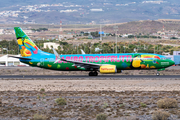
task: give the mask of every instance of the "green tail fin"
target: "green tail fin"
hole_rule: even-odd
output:
[[[32,54],[37,54],[39,50],[38,48],[33,42],[23,31],[20,27],[14,27],[15,32],[18,44],[20,49],[21,55],[23,57],[28,57],[34,55]]]

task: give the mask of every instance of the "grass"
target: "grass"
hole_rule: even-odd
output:
[[[168,117],[170,117],[170,114],[164,111],[159,111],[161,110],[154,112],[152,118],[154,120],[168,120]]]
[[[58,98],[54,101],[59,105],[67,105],[67,103],[65,99],[63,98]]]
[[[107,120],[107,115],[105,114],[101,114],[103,113],[96,115],[96,120]]]
[[[159,108],[174,108],[178,107],[177,100],[172,98],[166,98],[158,100],[157,105]]]

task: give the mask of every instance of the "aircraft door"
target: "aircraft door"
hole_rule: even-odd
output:
[[[44,58],[41,58],[40,61],[40,65],[43,66],[44,66]]]

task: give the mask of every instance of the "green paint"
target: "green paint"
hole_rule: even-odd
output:
[[[61,67],[58,63],[57,68],[59,69]]]
[[[158,71],[164,71],[166,69],[164,68],[160,69],[156,70]]]

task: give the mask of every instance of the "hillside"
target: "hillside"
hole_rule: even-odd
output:
[[[65,24],[108,24],[113,23],[128,22],[142,20],[146,20],[169,19],[180,19],[180,1],[178,0],[155,1],[133,0],[120,1],[108,0],[86,0],[88,1],[80,0],[73,1],[71,0],[66,1],[60,0],[45,0],[41,1],[33,0],[8,0],[4,1],[1,1],[0,8],[0,23],[3,24],[59,24],[59,21],[61,21]]]
[[[164,23],[157,21],[153,21],[147,20],[149,21],[140,21],[130,22],[118,25],[117,23],[118,29],[118,33],[121,34],[131,33],[135,34],[144,33],[146,34],[155,33],[158,31],[162,31],[164,25],[165,30],[178,30],[179,32],[180,28],[180,22],[178,23]],[[106,26],[103,27],[103,31],[107,32],[114,33],[114,29],[113,28],[115,24],[114,25],[110,25]],[[98,30],[97,28],[96,30]]]

